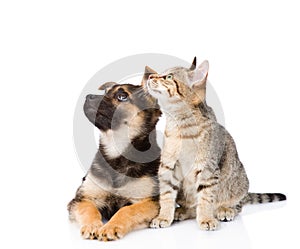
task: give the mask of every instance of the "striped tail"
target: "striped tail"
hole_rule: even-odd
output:
[[[286,196],[284,194],[278,193],[248,193],[241,202],[242,205],[253,204],[268,203],[273,202],[282,201],[286,200]]]

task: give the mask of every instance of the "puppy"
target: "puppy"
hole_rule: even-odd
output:
[[[161,114],[155,100],[144,92],[143,87],[127,84],[120,85],[113,82],[103,84],[99,89],[106,91],[105,95],[87,95],[84,107],[85,116],[101,131],[99,147],[91,166],[76,193],[75,197],[68,205],[69,217],[80,224],[82,237],[86,239],[98,239],[104,241],[118,240],[132,230],[149,226],[152,219],[158,215],[159,209],[158,199],[159,191],[157,176],[160,159],[160,149],[156,142],[156,133],[155,126]],[[146,69],[144,77],[147,80],[149,73]],[[102,224],[102,218],[108,220],[107,224]]]

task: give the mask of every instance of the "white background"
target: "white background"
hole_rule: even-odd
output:
[[[170,248],[299,248],[299,213],[299,126],[300,43],[299,30],[300,17],[297,1],[146,1],[114,1],[104,4],[99,1],[0,1],[1,48],[0,55],[0,89],[1,127],[0,131],[1,161],[1,201],[0,210],[1,248],[149,248],[161,247]],[[66,205],[74,195],[83,175],[73,147],[72,128],[73,115],[77,99],[86,82],[101,68],[114,61],[126,56],[145,52],[170,54],[189,61],[197,54],[199,60],[209,59],[210,63],[209,79],[219,96],[225,113],[226,126],[236,141],[240,157],[246,168],[251,184],[250,190],[260,192],[282,192],[287,194],[288,202],[245,208],[242,214],[232,223],[222,224],[220,230],[213,232],[201,232],[194,221],[182,222],[167,229],[153,230],[149,229],[131,233],[121,241],[110,243],[81,240],[78,227],[68,224]]]

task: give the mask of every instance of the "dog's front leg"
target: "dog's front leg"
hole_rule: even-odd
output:
[[[83,238],[88,239],[92,239],[96,238],[96,234],[99,229],[103,226],[101,213],[100,213],[95,204],[95,203],[90,200],[85,199],[87,200],[82,200],[75,203],[74,204],[72,208],[72,215],[79,224],[80,224],[81,228],[81,234]]]
[[[99,240],[106,241],[111,241],[119,239],[131,231],[136,229],[148,227],[152,219],[158,215],[159,209],[159,203],[150,198],[141,201],[137,203],[122,208],[112,217],[108,223],[107,223],[98,231],[97,236]]]

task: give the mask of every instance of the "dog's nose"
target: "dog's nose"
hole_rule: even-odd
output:
[[[96,95],[90,94],[89,93],[86,97],[86,99],[95,99],[96,97]]]

